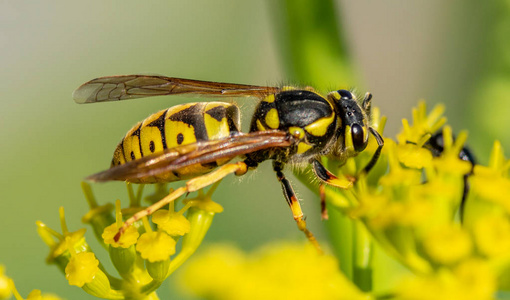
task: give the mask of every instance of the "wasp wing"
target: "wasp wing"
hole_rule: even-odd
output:
[[[274,93],[280,89],[274,87],[258,86],[204,81],[153,75],[121,75],[119,76],[109,76],[94,79],[82,85],[73,92],[73,99],[78,103],[90,103],[112,101],[130,99],[164,95],[189,94],[196,94],[210,96],[249,96],[262,97],[269,94]]]
[[[221,159],[232,159],[236,157],[264,149],[288,147],[294,143],[292,136],[282,131],[272,130],[274,131],[263,131],[237,135],[232,137],[216,140],[200,142],[167,149],[163,152],[148,156],[116,166],[85,178],[88,180],[100,182],[116,180],[125,181],[135,181],[138,179],[163,174],[181,169],[192,165],[213,163]]]

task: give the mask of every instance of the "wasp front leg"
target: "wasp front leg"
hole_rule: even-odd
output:
[[[383,146],[384,145],[384,141],[380,134],[373,128],[369,126],[369,130],[375,138],[377,142],[378,146],[374,154],[369,162],[365,167],[362,172],[366,174],[367,173],[374,167],[378,160]]]
[[[312,162],[312,168],[315,174],[323,183],[319,188],[320,194],[319,192],[321,204],[321,215],[322,219],[328,219],[328,217],[325,198],[326,198],[325,188],[325,184],[344,189],[350,188],[355,180],[355,178],[353,177],[338,178],[332,173],[323,166],[318,160],[314,159]]]
[[[292,212],[294,219],[297,224],[299,229],[305,234],[308,239],[314,246],[321,255],[323,253],[320,247],[318,242],[313,234],[308,230],[306,226],[306,222],[303,217],[303,213],[301,207],[294,191],[289,181],[283,173],[283,163],[277,162],[275,161],[273,164],[273,168],[276,173],[278,179],[281,184],[284,195],[287,202]]]

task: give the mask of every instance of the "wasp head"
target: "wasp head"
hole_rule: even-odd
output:
[[[341,121],[337,134],[338,136],[338,140],[336,148],[334,152],[338,155],[351,157],[364,150],[368,143],[368,133],[370,109],[370,101],[372,97],[370,93],[366,94],[361,104],[357,100],[354,94],[346,90],[338,90],[328,94],[328,99],[335,104],[338,116]]]

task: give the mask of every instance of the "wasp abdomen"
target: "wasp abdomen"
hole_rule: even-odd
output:
[[[190,103],[171,107],[153,114],[133,127],[124,137],[116,148],[112,161],[112,167],[141,158],[145,156],[163,152],[164,150],[202,141],[215,140],[228,137],[233,133],[239,133],[239,112],[236,106],[228,103],[218,102],[206,102],[202,103]],[[225,164],[224,160],[207,166],[192,168],[170,174],[162,178],[149,180],[152,182],[180,180],[203,173],[218,165]]]

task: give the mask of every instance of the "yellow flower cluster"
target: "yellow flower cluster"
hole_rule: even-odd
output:
[[[403,129],[395,141],[386,137],[381,159],[374,169],[376,174],[360,175],[352,189],[340,191],[328,189],[326,194],[329,207],[336,208],[362,224],[385,251],[391,254],[416,274],[392,292],[395,299],[492,299],[497,290],[504,288],[503,282],[510,265],[510,160],[505,159],[499,142],[495,143],[488,166],[473,165],[465,156],[464,144],[468,136],[464,131],[454,138],[450,127],[444,126],[446,119],[442,117],[443,107],[439,105],[427,116],[425,103],[421,103],[413,112],[413,123],[403,120]],[[363,166],[362,158],[353,158],[354,162],[347,162],[339,172],[352,175]],[[358,166],[354,171],[347,166]],[[386,172],[376,171],[386,167]],[[466,204],[461,207],[463,198]]]
[[[13,280],[5,275],[5,269],[3,265],[0,265],[0,299],[4,300],[5,299],[10,299],[13,294],[16,300],[24,300],[24,298],[20,295],[15,286]],[[51,294],[42,294],[41,291],[36,289],[31,291],[25,300],[60,300],[61,298],[55,295]]]
[[[140,206],[143,184],[135,195],[132,186],[128,184],[128,194],[130,198],[130,207],[121,211],[120,200],[116,201],[115,215],[112,214],[113,205],[109,204],[101,206],[97,204],[89,185],[82,183],[83,190],[91,209],[83,218],[84,222],[89,223],[100,243],[108,250],[110,259],[120,278],[109,273],[100,262],[86,241],[84,228],[71,233],[67,228],[62,207],[60,211],[62,234],[51,229],[41,222],[37,222],[39,235],[51,249],[48,262],[56,264],[65,275],[70,285],[78,286],[90,295],[107,299],[157,299],[155,292],[166,278],[194,253],[208,230],[215,214],[222,211],[222,207],[210,199],[216,185],[212,187],[206,195],[200,190],[197,197],[186,201],[180,211],[174,211],[174,204],[169,205],[169,210],[159,210],[153,216],[151,225],[146,217],[130,226],[119,236],[119,231],[123,224],[122,214],[132,214],[144,208]],[[165,187],[158,185],[154,195],[148,196],[150,201],[169,192]],[[180,250],[176,255],[176,243],[183,238]]]
[[[350,300],[367,299],[367,296],[357,289],[338,269],[338,263],[334,257],[327,255],[318,255],[315,249],[310,245],[294,244],[289,243],[270,245],[258,250],[254,253],[247,255],[235,247],[226,245],[217,245],[209,248],[190,262],[186,267],[179,281],[197,296],[209,299],[243,300],[258,299],[274,300],[285,299],[329,299]]]

